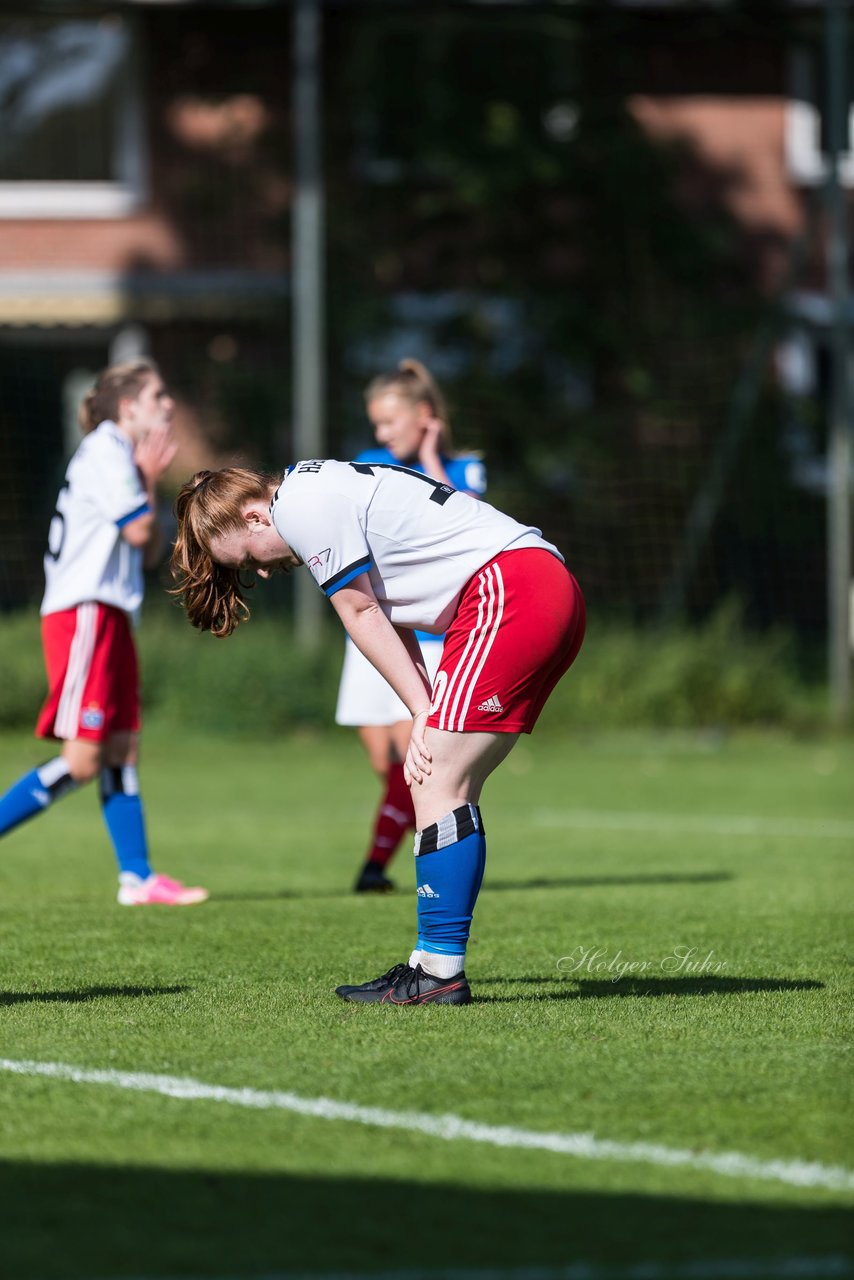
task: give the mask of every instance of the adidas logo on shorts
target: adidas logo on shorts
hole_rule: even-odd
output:
[[[417,888],[417,896],[427,898],[437,899],[441,896],[437,892],[433,890],[429,884],[426,884]]]
[[[500,713],[505,710],[497,697],[492,696],[480,704],[477,709],[481,711]]]

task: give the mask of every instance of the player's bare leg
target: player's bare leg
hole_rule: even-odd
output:
[[[425,738],[431,755],[430,774],[424,773],[420,781],[413,781],[412,787],[418,830],[437,821],[458,806],[467,803],[478,805],[484,783],[488,777],[509,754],[519,737],[518,733],[453,733],[431,727],[426,730]]]
[[[61,754],[68,765],[72,777],[78,785],[83,785],[96,779],[100,775],[104,758],[104,743],[97,741],[77,739],[64,742]]]

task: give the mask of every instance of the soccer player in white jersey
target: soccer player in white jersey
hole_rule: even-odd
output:
[[[125,905],[189,905],[206,900],[208,891],[151,871],[137,772],[140,714],[138,664],[131,623],[142,602],[144,556],[155,562],[160,540],[155,514],[156,484],[176,454],[171,425],[174,404],[155,365],[146,359],[106,367],[80,405],[79,421],[85,436],[68,465],[51,524],[44,564],[46,585],[41,608],[42,635],[49,690],[36,727],[37,737],[62,740],[61,753],[24,775],[0,799],[0,835],[10,831],[80,785],[98,778],[103,815],[119,868],[118,903]]]
[[[384,893],[395,888],[385,871],[407,830],[415,828],[415,812],[411,792],[405,780],[403,764],[410,733],[410,715],[396,693],[347,637],[335,716],[337,724],[357,727],[359,737],[382,784],[382,796],[372,824],[371,843],[354,887],[357,893]],[[439,386],[427,368],[416,359],[402,359],[394,370],[373,377],[365,391],[365,403],[378,446],[358,453],[355,462],[401,464],[459,490],[481,497],[485,491],[485,469],[478,455],[453,450],[447,408]],[[428,676],[433,681],[440,664],[443,636],[416,631]]]
[[[305,565],[329,599],[352,640],[397,692],[413,717],[404,765],[415,803],[418,937],[410,959],[367,983],[337,987],[337,994],[346,1000],[396,1005],[469,1003],[471,996],[464,970],[466,944],[485,865],[485,838],[478,801],[486,778],[510,752],[520,733],[531,731],[550,692],[577,656],[584,634],[585,612],[581,591],[559,553],[535,528],[524,526],[489,505],[410,470],[386,465],[319,460],[296,463],[281,480],[243,468],[200,473],[180,490],[177,501],[178,533],[171,560],[179,594],[192,624],[227,637],[248,613],[244,599],[245,573],[267,578],[276,570]],[[442,660],[431,692],[414,630],[446,633]]]

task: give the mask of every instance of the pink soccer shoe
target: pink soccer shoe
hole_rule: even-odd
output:
[[[120,905],[152,905],[185,906],[204,902],[209,896],[208,891],[201,887],[189,887],[163,874],[153,874],[144,880],[133,873],[125,872],[119,876],[120,885],[117,900]]]

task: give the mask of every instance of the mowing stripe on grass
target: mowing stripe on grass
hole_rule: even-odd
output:
[[[607,811],[547,808],[534,811],[530,819],[538,825],[550,827],[556,826],[582,830],[647,831],[678,834],[682,833],[719,835],[792,837],[802,839],[854,839],[854,821],[831,819],[814,820],[769,818],[743,815],[701,815],[645,812],[641,811]]]
[[[590,1133],[547,1133],[472,1122],[457,1116],[386,1110],[324,1098],[306,1098],[293,1093],[211,1085],[192,1079],[157,1074],[85,1069],[61,1063],[0,1059],[0,1070],[24,1076],[46,1077],[81,1084],[95,1084],[195,1101],[205,1100],[264,1110],[278,1109],[318,1119],[345,1121],[379,1128],[406,1130],[447,1141],[465,1140],[499,1147],[541,1150],[584,1159],[621,1161],[704,1170],[727,1176],[775,1181],[795,1186],[854,1191],[854,1170],[795,1160],[765,1161],[736,1152],[700,1153],[647,1143],[598,1139]]]
[[[854,1264],[851,1259],[837,1255],[815,1258],[797,1257],[763,1260],[752,1259],[692,1260],[671,1264],[652,1261],[613,1265],[590,1263],[581,1261],[555,1267],[413,1269],[375,1272],[314,1272],[308,1273],[280,1272],[251,1275],[246,1273],[189,1278],[189,1280],[767,1280],[771,1275],[776,1280],[843,1280],[854,1275]],[[171,1276],[156,1280],[188,1280],[186,1276]],[[154,1277],[135,1277],[131,1280],[154,1280]]]

